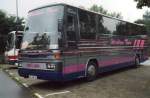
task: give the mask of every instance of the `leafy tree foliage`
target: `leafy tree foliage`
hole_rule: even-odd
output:
[[[147,28],[147,30],[150,34],[150,12],[146,11],[144,15],[143,14],[143,19],[145,24]]]
[[[135,23],[144,24],[145,25],[147,30],[147,34],[149,35],[148,38],[148,48],[149,46],[148,51],[149,54],[147,55],[150,55],[150,12],[148,11],[146,11],[143,16],[143,19],[139,19],[135,21]]]
[[[133,0],[137,2],[137,8],[141,8],[140,9],[145,6],[150,7],[150,0]]]
[[[106,15],[118,18],[122,19],[123,18],[121,14],[122,13],[115,13],[117,12],[109,13],[108,10],[105,9],[101,6],[97,6],[99,5],[94,4],[89,10],[101,13],[105,15]]]
[[[18,18],[18,22],[16,24],[16,16],[12,16],[8,15],[4,12],[0,10],[0,54],[2,54],[5,50],[6,42],[7,34],[11,31],[15,31],[16,29],[20,30],[24,30],[22,29],[24,28],[22,24],[23,24],[23,18]]]
[[[6,17],[7,17],[5,13],[1,11],[0,14],[0,31],[1,33],[0,34],[3,34],[3,31],[7,31],[8,27],[5,27],[8,25],[8,21],[6,21]]]
[[[142,24],[144,24],[146,26],[148,34],[149,33],[150,33],[150,12],[148,11],[146,11],[143,16],[143,19],[139,19],[135,21],[135,23]],[[149,34],[149,35],[150,35],[150,34]]]
[[[23,30],[23,28],[24,28],[22,24],[23,24],[23,18],[18,18],[18,22],[16,22],[16,16],[8,16],[5,12],[1,11],[0,12],[0,34],[5,35],[6,35],[11,31],[15,31],[16,29],[16,25],[18,28],[18,30]]]

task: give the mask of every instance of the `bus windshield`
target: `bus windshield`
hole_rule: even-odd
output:
[[[15,42],[14,41],[15,37],[14,33],[10,33],[8,34],[7,43],[7,50],[10,50],[14,48]]]
[[[31,11],[28,16],[27,23],[25,30],[24,36],[23,38],[22,49],[37,49],[39,50],[44,49],[48,49],[52,47],[53,46],[57,46],[58,44],[58,39],[59,35],[58,30],[58,20],[63,18],[63,10],[64,10],[63,6],[59,5],[55,6],[47,7]]]

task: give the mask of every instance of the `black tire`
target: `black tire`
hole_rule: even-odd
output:
[[[135,66],[136,68],[140,66],[140,59],[137,55],[135,58]]]
[[[92,62],[89,62],[87,67],[86,72],[87,81],[91,81],[95,80],[98,72],[97,71],[97,67],[96,63]]]

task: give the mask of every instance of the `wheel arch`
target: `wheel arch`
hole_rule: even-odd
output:
[[[89,58],[86,63],[85,72],[85,78],[87,75],[87,67],[89,63],[90,62],[94,62],[95,63],[97,68],[98,68],[99,64],[97,58]]]

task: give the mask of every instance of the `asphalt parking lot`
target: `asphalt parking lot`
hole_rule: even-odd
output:
[[[150,98],[150,66],[148,65],[144,66],[144,65],[137,68],[126,68],[119,70],[107,73],[101,74],[99,76],[96,80],[92,82],[88,82],[83,79],[75,80],[63,83],[59,83],[47,81],[33,79],[29,78],[30,79],[25,79],[21,77],[19,77],[17,73],[17,69],[10,66],[7,69],[8,73],[10,73],[13,77],[17,77],[25,86],[31,88],[29,89],[36,93],[36,96],[38,96],[38,98]]]

